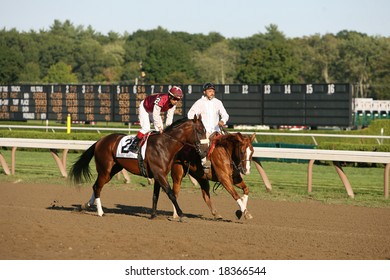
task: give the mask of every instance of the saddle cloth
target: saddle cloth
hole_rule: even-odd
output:
[[[129,151],[129,148],[135,137],[136,136],[132,136],[128,135],[123,137],[118,145],[116,152],[116,157],[119,158],[124,158],[137,159],[139,154]],[[145,135],[143,139],[140,144],[141,146],[141,151],[142,159],[146,158],[145,157],[145,153],[147,144],[147,140],[149,135]]]

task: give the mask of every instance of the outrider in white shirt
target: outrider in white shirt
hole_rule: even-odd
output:
[[[220,129],[217,123],[221,120],[226,124],[229,118],[229,116],[221,101],[216,98],[208,99],[205,95],[195,102],[188,112],[187,116],[189,119],[193,119],[195,115],[202,115],[202,120],[208,135],[212,134],[214,132],[220,132]]]

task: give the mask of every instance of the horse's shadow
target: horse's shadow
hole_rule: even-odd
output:
[[[147,219],[151,219],[152,208],[141,206],[132,206],[120,204],[115,204],[116,208],[111,208],[103,207],[104,212],[106,216],[113,215],[125,215]],[[96,206],[91,206],[88,210],[82,209],[82,205],[78,204],[73,204],[70,206],[62,206],[57,203],[53,203],[48,207],[45,208],[49,210],[61,211],[65,211],[75,213],[83,213],[92,215],[96,215]],[[196,214],[184,213],[185,217],[189,219],[198,219],[207,221],[232,222],[232,220],[224,219],[217,219],[206,217],[200,214]],[[172,218],[172,211],[161,210],[157,210],[157,217],[167,217],[167,219]]]

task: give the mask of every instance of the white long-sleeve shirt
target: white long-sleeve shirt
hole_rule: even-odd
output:
[[[156,129],[159,128],[163,129],[163,124],[160,113],[162,111],[160,106],[156,105],[154,105],[153,116],[153,122]],[[173,106],[173,107],[167,110],[166,121],[166,126],[172,125],[174,113],[176,109],[176,106]]]
[[[205,95],[195,102],[188,112],[187,116],[189,119],[193,119],[195,115],[202,115],[202,121],[205,127],[208,134],[218,131],[220,131],[218,124],[219,121],[221,120],[226,124],[229,118],[229,116],[221,101],[216,98],[212,98],[210,101]]]

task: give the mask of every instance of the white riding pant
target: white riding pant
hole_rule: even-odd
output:
[[[154,122],[153,117],[153,113],[150,113],[146,111],[143,105],[144,101],[143,100],[140,104],[139,109],[139,119],[141,128],[140,132],[144,134],[145,134],[150,131],[150,125],[151,121],[152,123]],[[156,128],[155,126],[155,130],[158,130],[157,126]]]

